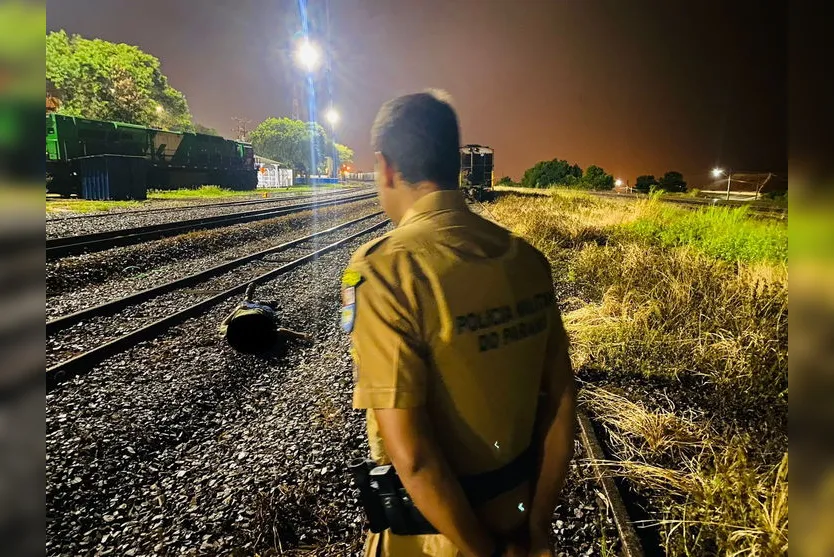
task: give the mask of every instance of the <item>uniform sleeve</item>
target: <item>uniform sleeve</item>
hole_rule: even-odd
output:
[[[386,261],[381,271],[367,270],[362,272],[363,280],[355,289],[356,304],[352,340],[356,370],[353,404],[356,409],[379,408],[409,408],[424,405],[426,397],[426,380],[427,372],[426,353],[420,331],[418,309],[409,284],[404,284],[413,280],[413,275],[405,269],[399,268],[396,261]]]

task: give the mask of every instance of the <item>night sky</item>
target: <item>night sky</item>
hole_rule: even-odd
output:
[[[329,0],[309,0],[310,32],[326,43],[330,19],[331,80],[322,69],[315,83],[320,110],[331,100],[341,115],[336,139],[356,149],[356,167],[372,170],[369,130],[380,103],[399,94],[435,87],[449,91],[460,116],[464,143],[488,144],[495,149],[496,178],[506,174],[516,179],[536,161],[558,157],[585,166],[596,163],[616,176],[634,182],[637,175],[679,170],[692,185],[709,181],[708,171],[716,164],[736,170],[784,172],[787,167],[786,54],[786,3],[751,1],[674,2],[631,0]],[[292,38],[302,27],[297,0],[196,1],[192,0],[47,0],[47,28],[136,45],[159,59],[171,85],[185,94],[195,120],[232,137],[236,116],[258,123],[266,117],[292,115],[293,84],[302,83],[302,116],[307,103],[303,81],[290,56]]]

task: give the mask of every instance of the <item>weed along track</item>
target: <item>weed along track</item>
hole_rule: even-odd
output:
[[[543,197],[507,195],[488,208],[495,219],[532,241],[553,263],[557,292],[567,293],[558,300],[571,341],[571,356],[580,384],[579,403],[586,416],[582,432],[597,432],[600,449],[591,458],[599,464],[598,470],[624,489],[624,501],[646,554],[784,554],[787,550],[787,231],[784,222],[764,221],[733,209],[678,210],[651,199],[626,202],[571,191]]]

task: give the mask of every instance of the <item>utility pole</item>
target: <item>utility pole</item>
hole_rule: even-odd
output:
[[[759,198],[760,193],[763,188],[770,180],[773,176],[773,172],[768,172],[767,178],[757,187],[756,193],[755,200],[758,200]]]
[[[731,171],[728,171],[727,176],[727,191],[726,200],[729,201],[730,197],[731,177],[732,174]]]
[[[252,124],[251,120],[249,120],[244,118],[236,117],[231,118],[237,123],[237,127],[233,129],[239,141],[248,142],[248,137],[247,124]]]
[[[298,89],[298,84],[294,82],[293,87],[293,92],[294,90],[292,105],[292,118],[295,120],[300,120],[300,107]]]

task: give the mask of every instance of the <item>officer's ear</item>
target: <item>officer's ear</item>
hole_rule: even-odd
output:
[[[393,188],[396,171],[382,152],[376,150],[375,155],[375,164],[377,180],[380,187],[389,188]]]

